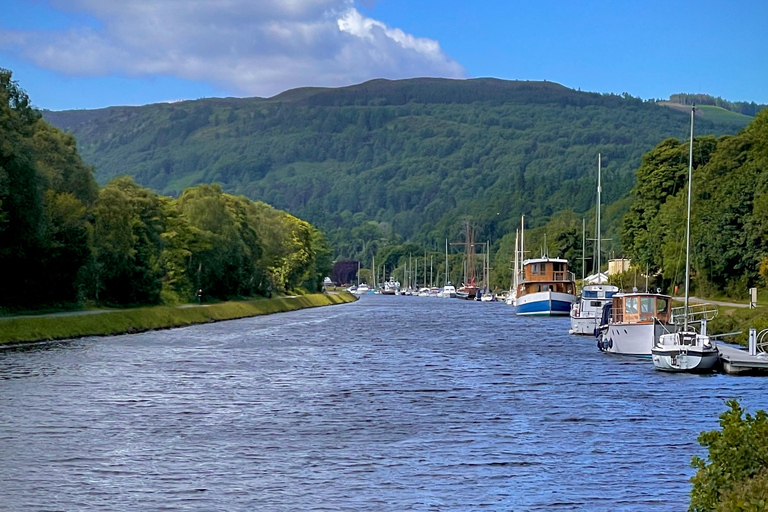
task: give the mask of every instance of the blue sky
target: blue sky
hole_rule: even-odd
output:
[[[403,78],[419,76],[472,77],[553,81],[575,89],[605,93],[627,93],[647,99],[664,98],[676,92],[703,92],[734,101],[768,102],[768,2],[752,0],[727,2],[680,0],[652,1],[578,1],[333,0],[0,0],[0,67],[9,68],[37,107],[54,110],[141,104],[216,96],[270,96],[294,87],[348,85],[375,78]]]

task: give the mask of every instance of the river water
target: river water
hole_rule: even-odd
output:
[[[66,510],[387,511],[424,510],[496,510],[683,511],[687,509],[692,455],[707,456],[696,440],[699,432],[716,428],[726,398],[740,398],[749,411],[768,408],[764,380],[754,377],[674,375],[655,371],[650,361],[630,360],[599,353],[592,338],[568,336],[568,318],[517,318],[506,305],[414,297],[366,296],[356,303],[157,332],[102,338],[88,338],[0,352],[0,492],[6,511]]]

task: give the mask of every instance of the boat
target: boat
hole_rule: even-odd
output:
[[[617,286],[603,284],[603,275],[600,270],[601,266],[601,155],[598,153],[598,174],[596,216],[596,256],[597,284],[584,285],[578,301],[573,304],[570,311],[570,334],[587,335],[594,336],[604,306],[612,301],[612,297],[620,290]]]
[[[570,334],[585,335],[595,336],[595,330],[599,325],[603,307],[612,302],[612,297],[619,292],[619,288],[612,285],[595,284],[597,285],[587,285],[583,287],[578,301],[574,303],[571,309],[570,314],[571,327],[569,331]]]
[[[446,284],[440,289],[438,293],[438,297],[443,298],[456,298],[457,294],[455,286],[450,282],[449,277],[448,243],[446,238],[446,253],[445,268]]]
[[[603,306],[599,325],[595,332],[598,348],[603,352],[620,355],[644,358],[652,358],[652,348],[661,335],[674,331],[671,309],[671,296],[658,293],[639,292],[635,290],[629,293],[616,293],[612,298],[611,302]]]
[[[575,292],[575,280],[572,272],[568,271],[568,259],[542,257],[523,261],[521,275],[517,289],[516,306],[516,315],[521,316],[543,316],[568,315],[572,305],[577,299]]]
[[[382,293],[384,295],[394,295],[399,294],[400,283],[395,278],[391,276],[388,281],[385,281],[383,286]]]
[[[690,233],[692,182],[692,170],[694,123],[695,106],[691,111],[691,129],[689,150],[688,189],[687,206],[686,237],[685,299],[682,314],[682,322],[676,322],[676,332],[662,334],[656,338],[651,352],[654,365],[656,369],[671,372],[710,372],[714,370],[719,361],[719,351],[715,345],[706,333],[706,322],[714,317],[718,313],[716,309],[707,310],[699,305],[699,309],[703,311],[699,318],[700,334],[692,328],[692,324],[696,322],[696,310],[691,311],[689,304],[690,266]]]
[[[352,293],[359,296],[371,293],[374,291],[365,283],[363,283],[356,287],[356,290]]]
[[[448,282],[441,288],[438,293],[438,297],[443,298],[457,298],[457,292],[455,286]]]

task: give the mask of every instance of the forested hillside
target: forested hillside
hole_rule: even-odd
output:
[[[226,194],[216,185],[200,185],[185,189],[178,198],[164,197],[126,177],[114,179],[100,189],[93,177],[93,168],[83,163],[76,148],[75,139],[45,122],[8,70],[0,69],[0,265],[5,273],[0,285],[0,312],[47,307],[70,307],[88,302],[111,305],[129,305],[167,303],[192,300],[201,287],[206,299],[224,299],[300,288],[319,289],[323,276],[331,272],[330,252],[321,233],[310,224],[266,204]]]
[[[597,154],[603,154],[603,202],[612,203],[626,197],[643,154],[668,137],[685,137],[688,129],[688,115],[631,96],[605,95],[575,91],[550,82],[505,81],[489,79],[462,80],[418,79],[397,81],[378,80],[342,89],[297,89],[269,99],[211,99],[134,107],[116,107],[95,111],[44,112],[47,121],[75,135],[85,162],[96,166],[99,183],[127,173],[140,184],[173,196],[198,183],[219,182],[224,190],[267,202],[312,222],[327,232],[338,256],[355,257],[369,263],[384,241],[410,240],[439,251],[446,238],[460,242],[465,218],[470,216],[479,240],[490,240],[498,252],[504,235],[513,236],[521,214],[526,214],[530,226],[544,226],[554,214],[573,211],[560,220],[581,234],[581,219],[594,205]],[[700,120],[698,131],[716,136],[737,132],[744,124]],[[614,232],[628,201],[624,198],[607,218],[607,232]],[[619,252],[618,236],[612,236],[606,250]]]
[[[745,297],[749,286],[765,286],[768,278],[768,110],[762,110],[747,127],[736,135],[719,137],[695,136],[693,150],[693,188],[691,226],[693,282],[700,294],[723,293],[736,297]],[[623,221],[622,236],[627,253],[640,267],[661,272],[662,286],[667,290],[684,281],[684,242],[689,144],[687,140],[666,139],[644,156],[637,172],[637,181],[632,193],[634,200]]]

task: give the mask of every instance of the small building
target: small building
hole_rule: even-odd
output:
[[[630,269],[631,259],[613,259],[608,261],[608,268],[607,275],[613,275],[623,273]]]

